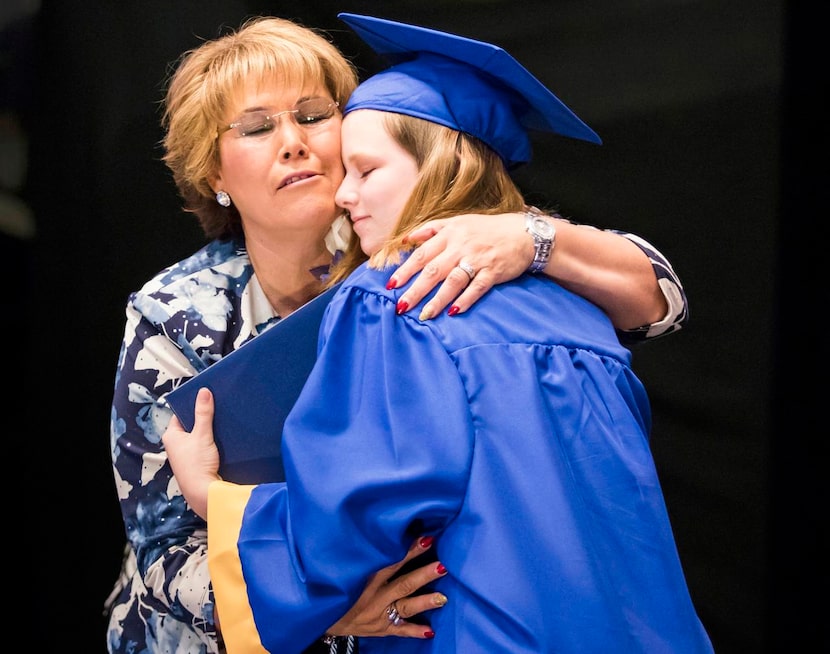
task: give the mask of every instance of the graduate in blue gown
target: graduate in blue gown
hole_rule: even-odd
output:
[[[408,255],[403,235],[425,218],[461,212],[495,213],[520,210],[525,204],[508,171],[530,160],[529,129],[599,143],[598,136],[513,58],[496,46],[418,27],[345,13],[340,17],[393,65],[360,85],[343,109],[342,144],[346,176],[335,199],[349,211],[362,251],[342,261],[331,279],[343,282],[327,309],[319,336],[318,360],[283,429],[286,483],[243,486],[219,480],[211,430],[212,402],[209,392],[198,395],[194,432],[183,432],[175,420],[163,439],[182,491],[197,512],[207,513],[210,571],[227,652],[299,653],[349,609],[374,571],[402,559],[415,536],[434,535],[438,559],[447,571],[433,586],[450,600],[432,616],[422,639],[361,638],[359,652],[608,654],[712,652],[712,647],[689,596],[649,444],[651,406],[608,317],[596,305],[532,273],[493,288],[467,312],[421,320],[416,312],[394,314],[402,289],[386,288],[390,269]],[[528,215],[540,267],[555,248],[555,234]],[[389,606],[390,636],[408,620],[404,607]],[[464,262],[454,274],[476,276]]]

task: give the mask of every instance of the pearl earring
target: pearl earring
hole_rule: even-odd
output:
[[[231,199],[228,193],[222,190],[221,190],[216,193],[216,201],[222,206],[228,208],[231,204]]]

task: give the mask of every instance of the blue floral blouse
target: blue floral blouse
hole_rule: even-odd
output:
[[[163,396],[280,320],[259,285],[242,241],[213,241],[187,258],[159,272],[138,291],[130,295],[126,309],[126,326],[117,366],[111,415],[111,446],[114,475],[127,537],[123,567],[105,607],[109,618],[107,644],[110,654],[203,654],[223,652],[214,622],[213,595],[208,573],[206,523],[186,506],[170,467],[160,439],[172,415]],[[634,235],[618,232],[636,243],[649,256],[670,309],[662,321],[618,334],[624,343],[631,344],[679,330],[688,320],[687,301],[681,284],[668,261],[652,245]]]

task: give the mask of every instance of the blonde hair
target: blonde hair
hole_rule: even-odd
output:
[[[195,213],[207,238],[228,238],[242,233],[240,217],[235,207],[222,207],[216,201],[210,185],[219,168],[218,134],[226,117],[229,102],[242,85],[250,81],[263,83],[275,80],[287,86],[302,86],[311,83],[324,85],[334,100],[344,106],[358,82],[357,70],[322,33],[288,20],[274,17],[257,17],[248,20],[236,31],[206,42],[182,54],[168,84],[162,124],[165,129],[163,160],[170,169],[186,210]]]
[[[496,214],[522,211],[525,207],[525,200],[500,158],[490,147],[475,137],[423,119],[390,112],[385,114],[383,124],[390,136],[415,158],[419,172],[419,179],[399,218],[397,224],[383,247],[369,258],[360,250],[359,241],[354,234],[348,252],[333,269],[328,284],[333,284],[341,280],[368,258],[371,266],[379,269],[400,262],[400,253],[413,248],[410,244],[404,243],[403,237],[414,228],[434,218],[444,218],[465,213]]]

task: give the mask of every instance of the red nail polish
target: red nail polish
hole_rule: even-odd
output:
[[[460,312],[460,308],[456,305],[452,305],[447,312],[449,316],[454,316]]]
[[[425,549],[431,546],[433,542],[434,538],[435,537],[429,536],[425,536],[420,539],[419,542],[420,547]]]
[[[394,278],[392,278],[387,282],[386,286],[386,290],[392,290],[396,288],[397,286],[397,280]]]
[[[408,310],[409,306],[409,304],[405,301],[401,300],[397,303],[396,308],[396,313],[399,315],[404,313]]]
[[[441,575],[446,574],[447,570],[443,564],[442,563],[438,563],[436,567],[436,572]]]
[[[435,634],[433,631],[429,630],[428,630],[424,632],[424,636],[425,638],[430,639],[434,638]]]

